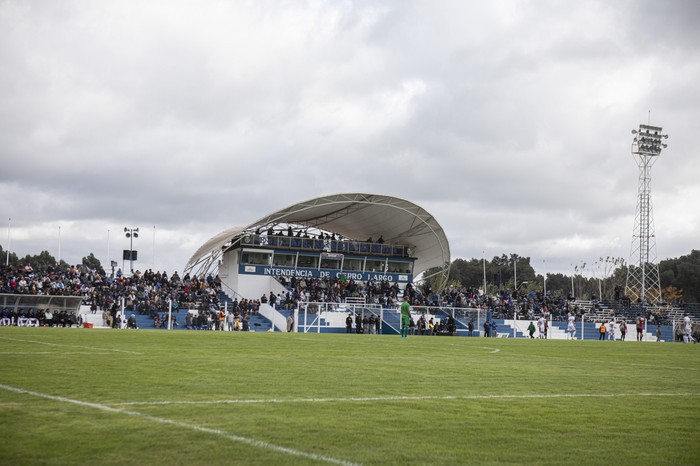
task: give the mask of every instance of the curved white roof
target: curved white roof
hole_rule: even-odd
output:
[[[263,231],[272,225],[289,224],[316,228],[341,235],[347,238],[363,241],[370,236],[376,240],[382,235],[386,243],[408,245],[413,249],[413,255],[416,259],[414,266],[414,277],[433,267],[440,267],[446,271],[450,263],[450,254],[448,241],[442,228],[434,217],[418,205],[403,199],[384,195],[360,193],[346,193],[319,197],[295,204],[261,218],[247,225],[234,227],[217,234],[202,245],[192,256],[185,267],[185,272],[190,272],[196,268],[198,276],[208,273],[226,248],[243,233],[249,233],[259,229]]]

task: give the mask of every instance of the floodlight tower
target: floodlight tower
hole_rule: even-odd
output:
[[[634,137],[631,150],[633,156],[639,167],[639,180],[637,206],[626,284],[626,295],[635,302],[656,302],[660,300],[660,281],[656,253],[656,247],[651,197],[651,168],[658,158],[662,149],[668,146],[661,141],[668,138],[668,134],[662,134],[662,128],[648,125],[640,124],[638,130],[632,130]]]

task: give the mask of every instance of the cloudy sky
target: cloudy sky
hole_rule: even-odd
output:
[[[123,227],[140,227],[138,267],[180,272],[193,252],[207,239],[230,226],[248,223],[288,205],[322,195],[343,192],[366,192],[400,196],[424,207],[440,221],[450,241],[452,258],[480,258],[512,253],[530,257],[536,272],[570,272],[573,265],[608,256],[629,258],[637,199],[638,167],[630,152],[631,130],[643,122],[664,127],[669,145],[652,169],[652,189],[658,259],[677,257],[700,247],[700,160],[696,144],[700,117],[700,1],[684,1],[358,1],[38,1],[0,0],[0,217],[0,245],[22,256],[46,250],[72,264],[92,252],[106,265],[108,257],[121,263],[121,250],[130,248]]]

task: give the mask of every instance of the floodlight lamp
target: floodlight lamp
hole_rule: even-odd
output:
[[[134,232],[133,235],[134,238],[138,238],[138,233],[136,232]]]
[[[126,227],[124,227],[124,232],[127,232],[128,230],[128,228]]]
[[[630,132],[633,134],[637,134],[639,132],[635,129],[634,129]]]

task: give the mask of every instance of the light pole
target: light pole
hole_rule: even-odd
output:
[[[517,285],[515,287],[515,294],[516,300],[514,308],[513,323],[513,338],[516,338],[517,320],[517,315],[519,303],[518,304],[519,299],[518,301],[519,292],[518,291],[520,287],[524,285],[528,285],[528,281],[524,281]]]
[[[135,258],[133,248],[133,239],[138,238],[138,234],[139,228],[131,228],[125,227],[124,230],[126,237],[130,239],[129,259],[130,261],[130,271],[133,276],[133,262]]]
[[[546,302],[547,291],[546,286],[547,281],[546,262],[547,261],[543,260],[543,265],[545,269],[545,270],[543,274],[543,283],[544,287],[543,296],[543,301]]]
[[[575,298],[574,281],[574,277],[576,270],[576,269],[573,264],[571,264],[572,268],[571,285],[571,291],[572,299]]]
[[[152,266],[152,270],[154,270],[156,269],[155,264],[155,259],[156,255],[155,248],[155,239],[156,231],[156,227],[154,224],[153,229],[153,255]]]
[[[6,261],[6,266],[9,266],[10,243],[10,238],[11,222],[11,218],[9,218],[8,221],[8,231],[7,242]]]
[[[668,138],[668,134],[663,134],[661,127],[640,124],[638,130],[632,130],[634,137],[631,150],[639,169],[639,179],[637,205],[626,285],[626,294],[633,299],[643,303],[648,300],[652,302],[660,300],[660,278],[656,256],[656,247],[651,196],[651,168],[658,158],[663,148],[668,146],[661,141]]]
[[[483,274],[483,293],[485,297],[486,295],[486,276],[485,257],[485,251],[482,251]]]
[[[57,264],[60,268],[61,258],[61,227],[59,224],[58,229],[58,259]]]

